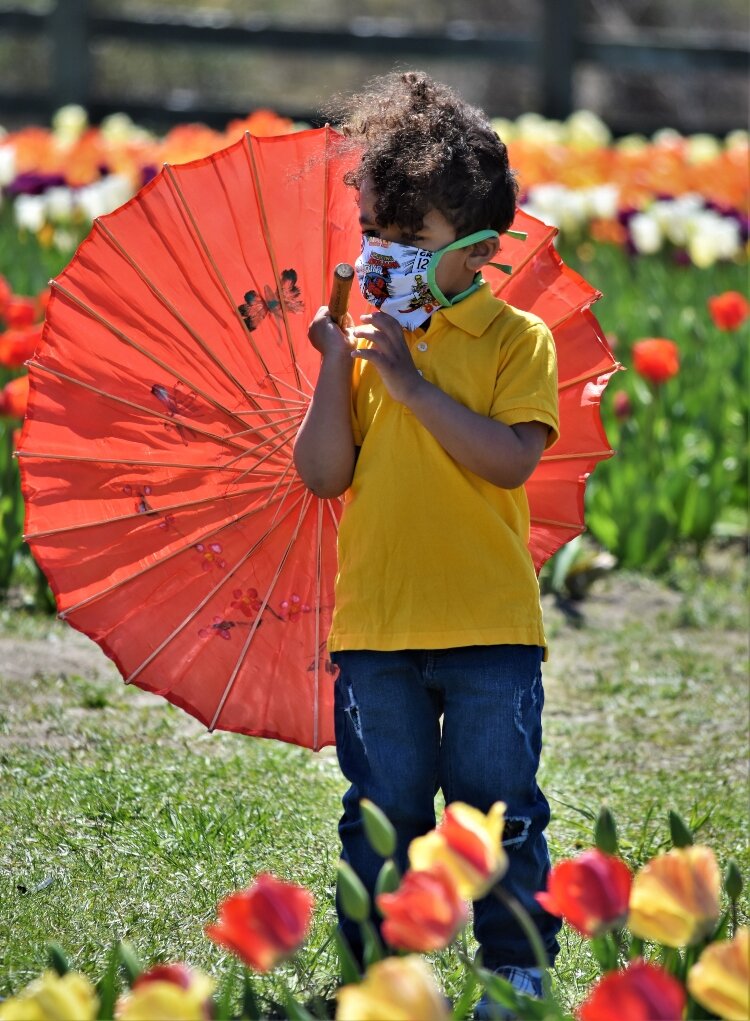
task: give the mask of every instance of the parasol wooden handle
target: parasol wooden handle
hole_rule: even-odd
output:
[[[341,325],[348,310],[349,297],[355,271],[349,263],[341,263],[334,267],[331,294],[329,304],[329,313],[334,322]]]

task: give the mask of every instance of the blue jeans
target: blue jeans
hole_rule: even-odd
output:
[[[373,651],[342,651],[330,657],[341,670],[335,684],[335,732],[340,769],[351,785],[342,800],[344,811],[339,823],[343,858],[353,867],[371,894],[383,860],[367,844],[360,817],[359,800],[366,796],[382,809],[395,826],[398,838],[396,862],[403,873],[408,866],[408,843],[436,826],[434,797],[441,787],[447,804],[459,800],[486,812],[498,799],[507,803],[504,845],[510,864],[501,885],[521,902],[537,924],[551,964],[559,949],[556,937],[562,922],[537,905],[533,893],[545,887],[550,863],[544,832],[550,818],[549,806],[536,782],[542,739],[541,716],[544,699],[541,674],[542,649],[536,646],[496,645],[437,650]],[[474,903],[474,932],[486,967],[494,969],[503,966],[533,967],[537,962],[522,930],[500,901],[491,894]],[[358,927],[339,913],[339,923],[355,954],[361,959],[362,949]]]

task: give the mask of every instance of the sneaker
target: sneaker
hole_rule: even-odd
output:
[[[525,968],[509,966],[496,969],[494,973],[510,982],[518,992],[534,997],[541,998],[543,994],[542,983],[542,972],[537,968]],[[485,992],[474,1008],[473,1017],[477,1021],[515,1021],[516,1017],[513,1011],[490,998]]]

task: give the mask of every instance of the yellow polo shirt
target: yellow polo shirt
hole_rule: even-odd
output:
[[[334,614],[327,647],[332,651],[359,649],[387,650],[433,649],[492,644],[531,644],[546,647],[537,578],[528,548],[529,512],[524,486],[511,490],[497,487],[458,464],[405,406],[391,399],[374,364],[358,358],[355,363],[352,397],[352,424],[359,455],[340,524]],[[549,426],[548,447],[558,438],[556,349],[548,328],[538,317],[516,309],[492,295],[486,283],[475,292],[456,305],[434,312],[427,330],[403,331],[416,366],[425,378],[471,410],[509,425],[538,420]]]

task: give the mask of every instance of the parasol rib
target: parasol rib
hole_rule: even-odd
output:
[[[529,520],[537,525],[543,525],[568,529],[574,529],[580,532],[585,532],[586,527],[578,522],[570,522],[536,517],[532,516]]]
[[[89,457],[50,452],[33,452],[25,450],[14,451],[14,457],[70,461],[82,463],[108,464],[126,467],[134,466],[157,467],[206,471],[227,471],[248,473],[246,469],[229,465],[211,464],[200,464],[134,459],[130,459],[95,457]],[[265,473],[274,476],[273,472]]]
[[[236,306],[228,286],[211,253],[199,228],[191,210],[178,183],[173,169],[170,165],[165,163],[164,168],[167,172],[166,178],[177,195],[189,219],[193,229],[221,287],[224,292],[231,310],[240,324],[244,335],[248,337],[251,346],[267,376],[268,368],[262,355],[258,349],[251,334],[247,329],[238,307]]]
[[[142,663],[124,679],[126,684],[132,683],[139,674],[165,649],[214,597],[221,589],[237,572],[261,545],[277,525],[268,529],[263,535],[250,549],[246,551],[233,567],[229,569],[203,599]],[[287,512],[279,523],[292,513],[300,501],[304,500],[304,494]],[[256,619],[258,623],[262,612],[265,607],[265,602]]]
[[[323,245],[321,265],[321,306],[327,306],[329,299],[328,289],[329,285],[327,269],[329,262],[329,237],[328,214],[329,192],[329,148],[330,126],[327,122],[324,127],[323,164],[324,168],[323,179],[323,224],[322,239]]]
[[[197,545],[213,538],[226,528],[234,525],[268,508],[268,503],[236,516],[218,526],[209,529],[168,554],[161,559],[153,561],[132,574],[120,579],[107,587],[95,593],[64,611],[58,614],[59,619],[66,619],[74,612],[92,603],[168,562],[172,559]]]
[[[136,511],[122,515],[111,516],[106,518],[77,523],[59,528],[24,534],[24,540],[35,540],[46,537],[73,532],[83,529],[136,519],[154,518],[171,512],[216,502],[216,493],[204,498],[164,506],[153,507],[145,511]],[[233,499],[240,496],[255,495],[262,489],[275,490],[278,486],[278,482],[261,484],[257,488],[240,490],[230,493],[225,493],[225,497]]]
[[[271,237],[264,200],[256,163],[255,156],[251,142],[252,137],[249,132],[244,131],[245,151],[248,157],[263,231],[263,238],[270,260],[280,305],[288,349],[297,384],[300,385],[300,376],[292,339],[292,332],[289,321],[281,284],[281,278]]]
[[[191,432],[198,434],[225,445],[242,448],[243,456],[249,449],[233,441],[231,435],[224,437],[204,429],[194,424],[183,416],[169,415],[149,408],[123,397],[113,394],[38,362],[31,360],[26,363],[30,367],[80,387],[88,391],[141,412],[147,416],[164,422],[169,425],[179,426]],[[266,439],[260,446],[274,441],[276,437]],[[276,447],[274,451],[280,448]]]
[[[213,731],[245,659],[250,646],[260,624],[262,615],[267,606],[290,552],[299,534],[300,528],[312,499],[312,494],[308,492],[303,498],[303,503],[295,530],[292,535],[265,594],[253,625],[241,650],[237,661],[227,682],[208,729]],[[267,686],[267,692],[266,707],[271,694],[271,686]]]
[[[541,462],[564,461],[596,458],[599,459],[606,459],[610,457],[615,453],[613,449],[581,452],[575,452],[567,454],[543,454],[541,458]]]
[[[319,500],[317,511],[316,564],[315,628],[313,688],[313,750],[318,751],[319,729],[319,715],[320,659],[320,630],[321,616],[320,612],[322,597],[322,541],[323,519],[323,502]]]
[[[292,414],[284,418],[277,419],[273,422],[275,426],[283,425],[293,421],[299,423],[304,419],[304,413],[299,409]],[[252,426],[228,435],[235,437],[233,438],[259,432],[258,427]]]
[[[558,384],[558,392],[568,389],[578,384],[598,379],[603,376],[610,376],[621,367],[618,362],[613,362],[612,365],[602,370],[595,370],[591,372],[582,374]]]
[[[165,307],[190,335],[199,347],[236,387],[244,398],[251,396],[244,386],[180,313],[173,304],[150,279],[98,216],[94,221],[94,227],[98,229],[109,243],[131,266],[150,289],[159,302]],[[163,364],[154,355],[129,340],[128,342],[159,364]],[[237,415],[216,402],[217,407],[231,415]],[[247,331],[243,323],[243,335],[247,335]],[[204,395],[207,400],[214,401],[208,395]],[[198,390],[192,383],[188,383],[194,389]],[[251,345],[254,346],[254,341],[250,338]],[[113,329],[109,323],[104,324]],[[261,413],[264,409],[257,408]],[[177,375],[175,370],[169,369]]]
[[[302,390],[294,387],[289,383],[272,374],[269,374],[269,378],[280,385],[286,386],[294,392],[302,397],[305,401],[309,400],[309,394],[307,394]]]
[[[289,446],[289,438],[298,431],[296,426],[291,426],[284,430],[278,437],[280,441],[272,450],[266,453],[257,463],[260,464],[265,460],[282,449]],[[228,465],[232,465],[244,457],[255,453],[259,446],[265,445],[263,443],[258,446],[247,448],[227,462]]]

